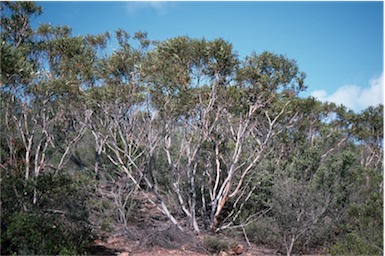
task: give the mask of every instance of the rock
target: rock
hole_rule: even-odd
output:
[[[95,245],[99,245],[99,246],[104,244],[103,241],[102,241],[99,239],[95,240],[94,243]]]
[[[231,254],[228,254],[228,253],[224,251],[220,251],[218,255],[219,256],[228,256]]]
[[[128,252],[122,252],[117,255],[119,256],[128,256],[131,254]]]
[[[237,255],[239,255],[243,253],[244,251],[244,246],[242,244],[238,244],[238,245],[232,248],[233,252]]]
[[[108,237],[107,244],[116,244],[121,242],[121,239],[118,237],[110,237],[109,239]]]

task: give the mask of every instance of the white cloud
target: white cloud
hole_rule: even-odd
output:
[[[311,95],[321,101],[328,102],[333,102],[337,104],[342,104],[351,109],[355,111],[359,111],[364,109],[370,106],[375,106],[383,102],[383,80],[384,78],[383,73],[378,77],[370,80],[367,87],[360,87],[356,85],[345,85],[339,88],[332,95],[328,95],[326,91],[322,90],[317,90],[312,92]]]
[[[384,78],[382,73],[378,78],[370,80],[369,85],[370,83],[370,88],[367,89],[362,92],[360,99],[361,104],[365,106],[376,105],[382,103],[383,103],[383,93],[384,93],[383,89],[384,83]]]
[[[315,90],[317,91],[313,91],[311,94],[311,96],[320,100],[323,101],[327,95],[327,92],[323,90]]]
[[[139,14],[145,10],[148,9],[155,11],[157,15],[163,15],[167,13],[172,6],[170,3],[158,1],[148,1],[150,2],[144,1],[140,1],[142,2],[126,2],[125,8],[126,12],[129,16],[133,17]]]

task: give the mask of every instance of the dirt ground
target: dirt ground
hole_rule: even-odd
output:
[[[218,253],[210,253],[204,244],[205,237],[213,235],[211,234],[203,234],[197,235],[188,231],[181,231],[169,222],[167,218],[153,205],[147,201],[148,196],[154,201],[156,201],[152,194],[148,194],[145,198],[142,194],[137,194],[135,198],[141,202],[139,211],[141,217],[138,223],[132,223],[126,227],[122,226],[112,233],[101,235],[100,238],[94,241],[94,245],[91,251],[92,255],[111,255],[130,256],[128,255],[149,256],[180,255],[200,256],[207,255],[218,255],[222,256],[231,255],[257,256],[270,255],[277,255],[274,249],[273,250],[253,245],[248,247],[244,239],[240,238],[235,242],[233,241],[234,246],[226,251],[221,251]]]
[[[204,243],[206,237],[213,236],[213,234],[201,232],[200,236],[188,231],[181,231],[173,225],[155,207],[147,202],[146,198],[140,197],[141,204],[140,211],[142,219],[136,223],[131,223],[132,226],[122,227],[112,233],[101,235],[100,238],[94,241],[94,245],[91,251],[91,255],[108,255],[129,256],[133,255],[142,256],[159,256],[176,255],[199,256],[209,255],[224,256],[236,255],[253,256],[282,255],[275,249],[267,248],[253,244],[249,246],[243,237],[233,238],[231,242],[232,247],[226,250],[215,253],[208,251]],[[219,239],[228,240],[227,236]]]
[[[118,235],[107,238],[104,241],[100,240],[95,240],[95,255],[108,255],[129,256],[133,255],[142,256],[157,256],[176,255],[199,256],[215,255],[222,256],[238,255],[249,256],[256,256],[279,255],[275,250],[253,245],[249,247],[243,243],[239,243],[238,248],[241,246],[242,250],[237,250],[236,248],[232,248],[226,251],[222,251],[217,254],[208,252],[202,247],[196,245],[186,244],[181,244],[179,248],[164,248],[158,245],[151,245],[138,241],[130,241],[125,235]],[[199,240],[203,240],[204,236],[196,238]]]

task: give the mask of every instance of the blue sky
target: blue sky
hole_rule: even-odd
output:
[[[376,2],[38,2],[43,8],[43,14],[34,21],[35,26],[40,23],[51,23],[55,25],[68,25],[72,27],[74,35],[95,34],[107,31],[111,33],[120,28],[132,33],[139,31],[147,31],[151,40],[164,40],[168,38],[185,35],[196,38],[212,39],[220,37],[232,43],[235,50],[243,57],[254,51],[259,53],[265,50],[284,55],[296,60],[301,70],[307,74],[306,82],[308,89],[302,96],[312,95],[323,101],[331,101],[346,105],[357,112],[368,106],[377,104],[383,101],[383,10],[383,2]]]

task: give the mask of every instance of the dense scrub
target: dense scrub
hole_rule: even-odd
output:
[[[0,124],[1,212],[1,254],[86,254],[92,237],[122,228],[127,236],[137,237],[132,227],[157,223],[171,223],[174,231],[161,230],[148,237],[148,242],[171,247],[184,231],[224,233],[234,230],[251,242],[276,247],[279,252],[288,254],[321,250],[335,254],[383,254],[383,105],[372,106],[358,114],[332,103],[322,103],[313,98],[299,98],[299,93],[306,90],[305,77],[294,60],[271,52],[253,53],[241,60],[230,43],[221,39],[209,40],[178,37],[159,42],[150,41],[144,32],[130,34],[121,29],[114,33],[120,47],[109,55],[104,52],[111,38],[110,33],[73,37],[69,27],[43,24],[33,31],[28,21],[41,13],[41,8],[32,2],[2,2]],[[206,245],[213,253],[229,246],[214,237],[206,239]],[[160,215],[145,215],[153,208]],[[156,238],[164,235],[166,240]]]
[[[48,254],[52,255],[59,254],[83,254],[89,246],[91,241],[91,229],[88,220],[88,213],[86,205],[86,194],[80,183],[70,176],[61,174],[56,176],[49,174],[41,175],[36,183],[30,180],[25,181],[21,176],[5,174],[0,178],[2,179],[1,202],[2,211],[1,226],[1,254],[7,255],[12,254],[18,254],[35,255]],[[33,204],[33,198],[36,193],[37,203]]]

